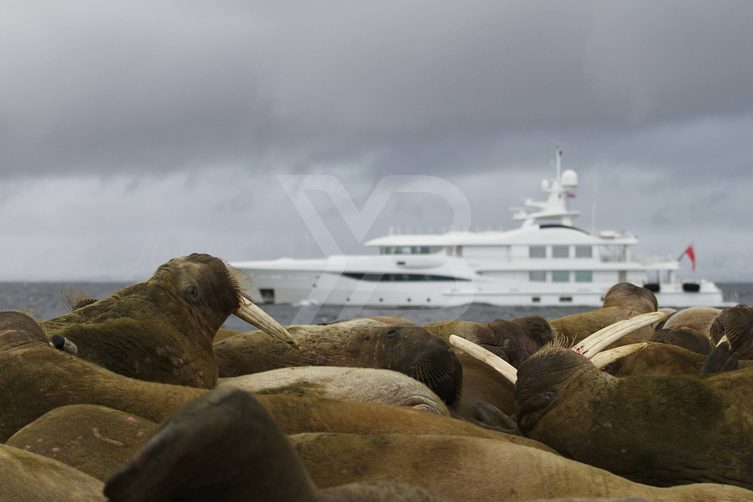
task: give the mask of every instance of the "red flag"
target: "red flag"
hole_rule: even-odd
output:
[[[696,265],[696,261],[694,249],[693,245],[691,243],[691,245],[687,247],[681,255],[680,258],[682,258],[686,254],[689,258],[691,262],[692,270],[695,271]]]

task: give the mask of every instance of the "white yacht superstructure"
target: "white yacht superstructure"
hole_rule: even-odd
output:
[[[508,306],[599,306],[606,291],[617,282],[630,282],[652,290],[662,306],[723,305],[722,293],[714,283],[706,280],[683,282],[677,278],[679,260],[668,257],[633,257],[630,248],[639,242],[631,232],[608,230],[593,234],[572,226],[579,213],[568,209],[567,200],[574,196],[578,182],[577,174],[571,170],[561,171],[561,152],[557,151],[556,178],[542,181],[542,190],[548,194],[546,201],[524,200],[525,208],[516,209],[512,219],[523,222],[519,228],[508,231],[466,232],[420,235],[389,235],[368,241],[365,245],[379,250],[377,255],[342,255],[316,259],[281,259],[265,261],[239,261],[231,264],[253,277],[253,287],[250,293],[254,301],[295,304],[306,303],[383,307],[422,307],[455,306],[474,302]]]

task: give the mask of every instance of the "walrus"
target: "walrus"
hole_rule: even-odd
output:
[[[625,282],[616,284],[609,289],[605,296],[602,308],[549,320],[549,323],[563,346],[571,346],[601,329],[620,320],[639,314],[657,311],[658,303],[653,293],[647,289]],[[647,327],[642,330],[620,340],[615,345],[634,343],[648,339],[654,332],[653,327]]]
[[[175,258],[160,266],[150,279],[124,288],[101,300],[77,302],[70,313],[40,323],[49,337],[72,342],[77,349],[78,356],[117,373],[139,379],[208,388],[215,386],[218,373],[212,350],[212,338],[228,316],[235,313],[249,322],[290,343],[295,341],[283,328],[244,297],[242,292],[243,276],[219,259],[205,254],[192,254],[186,257]]]
[[[372,319],[357,319],[323,326],[317,325],[288,326],[288,331],[298,340],[301,350],[297,350],[262,333],[255,332],[234,335],[215,344],[214,350],[221,377],[230,377],[293,366],[338,366],[388,369],[401,372],[425,384],[449,406],[453,406],[460,397],[462,386],[462,366],[446,342],[434,336],[422,327],[386,325]]]
[[[9,438],[4,444],[52,458],[100,480],[105,481],[113,471],[129,458],[137,453],[156,428],[156,423],[133,414],[102,406],[85,404],[63,406],[52,410],[26,426]]]
[[[377,434],[306,433],[289,436],[315,485],[322,487],[336,486],[353,482],[388,479],[416,485],[456,500],[485,502],[491,500],[526,501],[539,498],[546,499],[561,497],[641,497],[654,501],[675,502],[717,500],[740,502],[753,500],[753,492],[738,487],[715,484],[698,484],[668,488],[659,488],[636,483],[606,471],[547,452],[519,445],[487,439],[441,435]]]
[[[607,470],[635,481],[659,486],[707,482],[722,483],[753,489],[753,368],[715,374],[707,377],[681,375],[671,376],[633,376],[617,378],[599,370],[589,361],[575,352],[557,347],[544,348],[518,367],[516,388],[517,420],[520,430],[527,436],[547,444],[566,456]]]
[[[329,399],[368,402],[375,402],[397,406],[404,406],[440,415],[449,416],[450,412],[442,400],[424,384],[402,373],[383,369],[319,366],[305,366],[284,368],[224,379],[220,379],[220,386],[232,386],[254,394],[289,394]]]
[[[50,501],[73,502],[97,502],[106,500],[102,493],[103,483],[96,479],[56,460],[7,445],[0,444],[0,498],[4,501]]]
[[[193,501],[208,500],[220,497],[224,500],[357,500],[365,495],[371,500],[448,500],[424,489],[391,482],[351,485],[344,494],[338,494],[339,488],[320,491],[311,480],[287,438],[259,402],[248,393],[228,386],[218,388],[184,405],[162,423],[144,447],[109,478],[103,491],[110,501],[177,500]]]

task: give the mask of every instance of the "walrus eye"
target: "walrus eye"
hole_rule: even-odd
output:
[[[199,290],[197,286],[195,285],[190,285],[190,286],[186,288],[186,294],[187,296],[190,300],[195,301],[199,299]]]
[[[396,329],[390,329],[386,334],[385,336],[388,338],[395,338],[398,332],[398,330]]]

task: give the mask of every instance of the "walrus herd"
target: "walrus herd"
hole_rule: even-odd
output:
[[[219,258],[196,253],[161,265],[152,277],[98,300],[67,292],[71,312],[54,319],[39,320],[19,311],[0,312],[0,501],[203,501],[424,501],[545,500],[576,501],[753,501],[753,307],[664,309],[649,290],[623,282],[609,289],[601,308],[556,319],[533,316],[488,322],[444,321],[421,326],[400,318],[376,317],[319,325],[281,326],[245,297],[246,279]],[[220,329],[230,314],[257,326],[258,331],[236,332]]]

